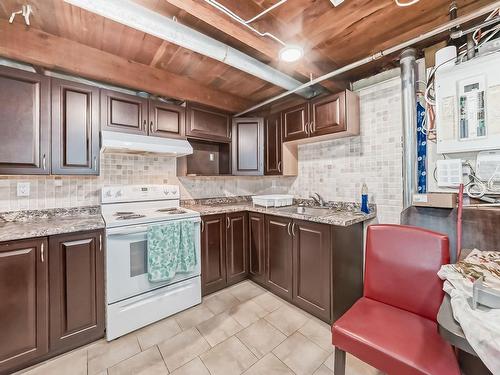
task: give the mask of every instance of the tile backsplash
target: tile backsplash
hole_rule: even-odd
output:
[[[298,176],[291,189],[292,194],[301,197],[305,197],[314,192],[318,192],[327,200],[360,202],[362,184],[367,183],[370,202],[377,204],[377,220],[382,223],[399,223],[399,218],[402,207],[402,120],[401,89],[399,77],[362,89],[357,92],[360,97],[360,132],[359,136],[299,146],[299,171]]]

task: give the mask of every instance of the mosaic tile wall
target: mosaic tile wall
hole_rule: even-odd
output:
[[[171,157],[115,154],[101,154],[101,176],[0,176],[0,212],[28,209],[36,209],[98,205],[100,201],[100,190],[102,186],[116,184],[160,184],[165,183],[181,185],[181,197],[185,199],[270,193],[283,193],[288,192],[295,178],[259,177],[213,177],[183,178],[179,180],[176,176],[176,159]],[[30,197],[17,197],[17,182],[30,182]]]
[[[400,77],[359,90],[361,114],[360,125],[360,136],[299,146],[299,175],[291,189],[294,195],[305,197],[314,192],[319,192],[326,200],[349,201],[360,201],[362,184],[366,183],[369,190],[369,201],[377,204],[377,221],[381,223],[399,223],[399,218],[402,207],[402,122]]]

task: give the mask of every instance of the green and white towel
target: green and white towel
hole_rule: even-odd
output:
[[[194,223],[191,221],[178,221],[149,227],[147,235],[148,265],[148,277],[150,282],[161,282],[170,280],[178,273],[188,273],[193,271],[197,263],[194,240]]]

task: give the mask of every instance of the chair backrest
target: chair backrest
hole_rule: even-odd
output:
[[[436,321],[438,310],[443,298],[442,282],[437,275],[440,266],[449,263],[449,245],[448,236],[416,227],[396,225],[370,225],[367,230],[364,296],[405,310]]]

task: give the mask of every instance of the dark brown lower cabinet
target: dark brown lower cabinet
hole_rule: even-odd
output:
[[[99,232],[67,234],[50,237],[49,243],[50,247],[50,349],[54,352],[62,352],[96,340],[103,337],[105,325],[104,314],[104,261],[103,234]]]
[[[362,296],[363,286],[363,223],[343,227],[252,212],[239,212],[235,213],[212,215],[202,217],[202,295],[211,293],[243,280],[248,277],[273,293],[328,323],[335,321]]]
[[[46,239],[42,238],[8,242],[0,244],[0,357],[0,374],[6,374],[47,354],[49,349],[48,328],[48,248]]]
[[[293,278],[292,259],[293,240],[291,232],[292,220],[287,218],[265,215],[265,228],[266,244],[265,248],[266,254],[266,286],[269,290],[288,301],[292,301],[292,282]]]
[[[202,217],[201,238],[201,258],[202,265],[201,269],[202,289],[202,295],[210,294],[218,290],[223,289],[226,285],[226,243],[226,225],[225,214],[211,215]]]
[[[102,231],[92,231],[23,240],[0,243],[0,374],[8,374],[96,340],[104,336],[104,255]]]
[[[247,248],[248,244],[247,234],[248,230],[247,216],[247,212],[226,213],[226,269],[227,285],[231,285],[240,282],[247,278],[248,274],[248,252]]]
[[[265,231],[264,214],[250,212],[248,215],[249,227],[248,225],[249,237],[248,245],[249,247],[249,275],[250,279],[260,284],[265,284],[266,275],[265,272]]]
[[[211,215],[202,217],[202,225],[201,232],[202,244],[201,248],[202,254],[202,295],[206,295],[214,292],[241,281],[248,277],[248,234],[247,212],[237,212],[235,213]]]
[[[294,239],[293,250],[293,302],[302,309],[326,321],[330,319],[331,306],[330,301],[331,270],[332,256],[331,227],[328,225],[305,221],[294,220],[292,227],[292,235]]]

